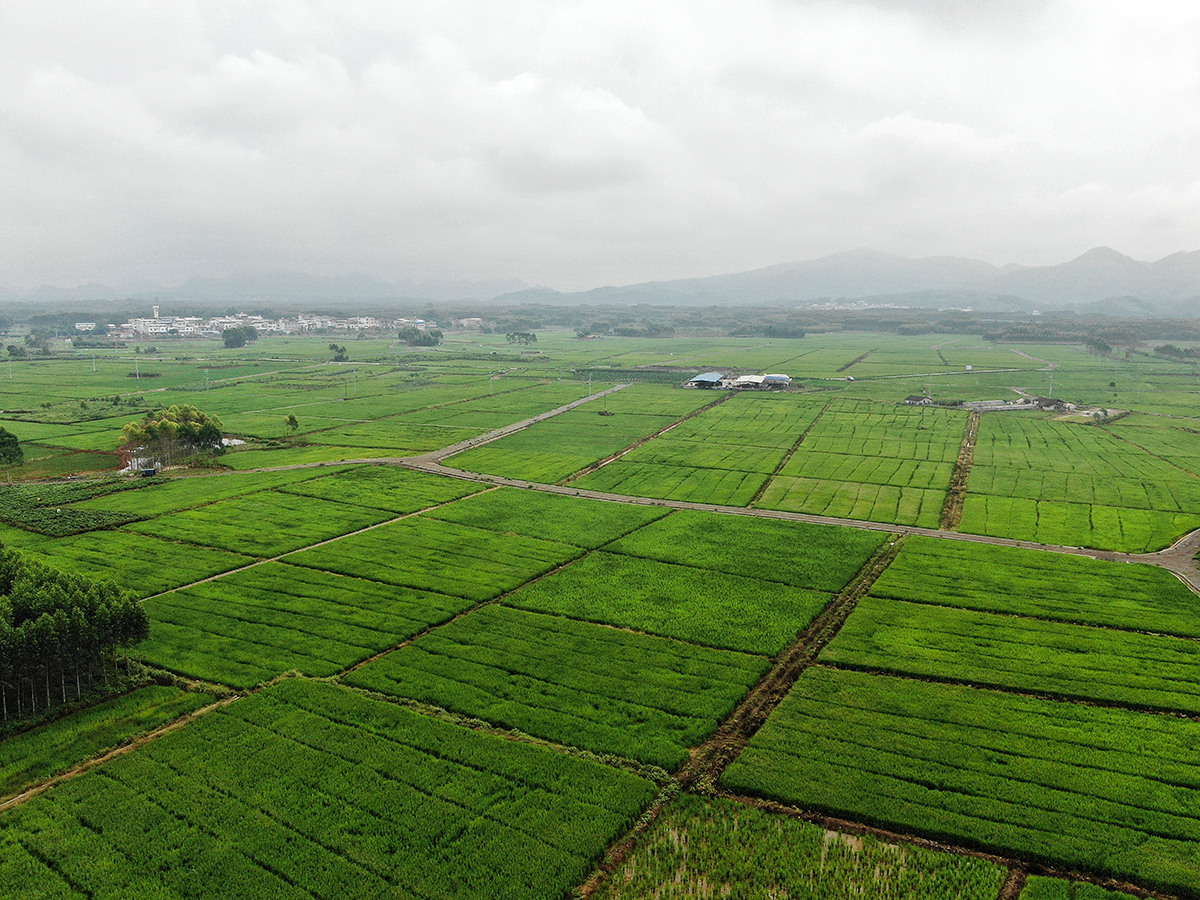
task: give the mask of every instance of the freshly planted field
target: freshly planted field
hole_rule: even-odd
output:
[[[859,837],[828,831],[822,827],[722,799],[709,800],[684,794],[665,809],[631,855],[598,893],[600,900],[691,900],[698,897],[773,897],[812,900],[856,900],[865,896],[896,900],[995,900],[1007,874],[1003,868],[988,861],[910,846],[887,844],[869,835]]]
[[[1158,567],[1107,562],[1094,559],[956,541],[910,537],[895,560],[870,589],[873,596],[1085,624],[1200,638],[1200,599],[1172,574]]]
[[[1200,714],[1200,643],[1195,640],[1068,624],[868,597],[860,602],[834,640],[822,651],[822,661],[839,665],[950,680],[1133,706]]]
[[[148,662],[175,672],[244,689],[293,669],[313,676],[330,676],[468,608],[472,604],[460,598],[402,588],[295,566],[267,563],[223,578],[149,600],[145,606],[152,620],[151,637],[138,648]]]
[[[551,740],[598,752],[615,754],[674,769],[686,758],[686,751],[713,730],[768,667],[767,658],[710,649],[575,621],[489,605],[347,675],[347,683],[391,695],[407,697]]]
[[[59,773],[131,738],[167,723],[212,701],[212,696],[165,686],[151,685],[89,707],[28,731],[10,736],[0,742],[0,796],[16,794],[30,785]]]
[[[290,681],[206,716],[191,725],[4,814],[5,829],[0,837],[0,879],[18,896],[256,898],[490,897],[523,900],[560,897],[587,873],[608,842],[627,827],[655,794],[652,783],[604,766],[450,725],[334,686]]]
[[[725,649],[772,655],[789,645],[814,616],[829,603],[833,595],[763,580],[650,560],[621,554],[598,552],[511,594],[504,602],[520,608],[633,629]]]
[[[273,491],[264,491],[251,496],[233,499],[167,515],[129,526],[129,530],[170,540],[193,543],[259,557],[271,557],[391,519],[390,512],[296,496]]]
[[[839,591],[858,571],[886,539],[884,534],[860,530],[695,511],[678,511],[609,545],[606,550],[677,564],[788,584],[833,593]]]
[[[250,557],[193,545],[182,545],[150,536],[119,531],[104,531],[39,542],[27,548],[57,568],[111,580],[143,597],[172,589],[246,565],[253,561]]]
[[[561,543],[500,533],[419,516],[384,526],[319,547],[287,556],[288,563],[416,589],[436,591],[480,602],[495,597],[582,554],[581,548]]]
[[[727,788],[769,796],[815,810],[1030,859],[1074,867],[1194,896],[1200,893],[1200,723],[1185,719],[1030,698],[964,687],[816,668],[809,668],[721,779]]]
[[[589,500],[541,492],[502,488],[484,493],[428,512],[427,517],[502,533],[521,535],[594,549],[666,515],[666,510],[623,504]]]
[[[280,489],[285,493],[388,511],[398,515],[412,512],[465,497],[482,489],[479,485],[454,479],[444,478],[389,466],[358,467],[328,476],[312,479]]]

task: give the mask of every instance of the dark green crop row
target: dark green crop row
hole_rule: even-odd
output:
[[[330,676],[470,607],[469,601],[445,595],[402,588],[296,566],[270,563],[150,600],[145,605],[153,623],[150,638],[140,649],[147,660],[168,670],[245,689],[291,669],[315,676]]]
[[[697,744],[719,724],[768,666],[767,658],[710,649],[561,618],[495,606],[485,607],[347,675],[347,683],[388,694],[414,699],[562,743],[604,753],[614,753],[671,769],[683,762],[688,747]]]
[[[0,846],[0,879],[15,896],[101,897],[342,898],[393,896],[462,898],[489,897],[519,900],[561,896],[588,871],[609,840],[626,828],[655,793],[653,785],[630,775],[527,745],[519,745],[446,724],[332,686],[290,682],[211,714],[139,751],[8,813]]]
[[[984,685],[1161,710],[1200,714],[1200,643],[1196,640],[1074,625],[869,597],[862,601],[821,657],[824,662],[840,665]]]
[[[826,812],[1026,858],[1085,869],[1200,897],[1200,723],[1184,719],[1029,698],[965,687],[815,668],[809,669],[723,777],[724,785]]]
[[[1200,638],[1200,621],[1195,614],[1196,595],[1170,573],[1158,567],[1115,563],[1079,556],[1054,555],[1028,550],[966,542],[915,537],[908,539],[897,558],[870,589],[873,596],[1063,621]]]

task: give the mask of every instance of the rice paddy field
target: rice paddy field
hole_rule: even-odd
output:
[[[84,700],[56,719],[0,726],[0,895],[18,897],[572,898],[773,897],[965,900],[1123,900],[1148,894],[1200,898],[1200,595],[1153,554],[1200,526],[1200,418],[1188,365],[1137,354],[1108,358],[1062,345],[995,345],[971,335],[815,334],[797,340],[721,337],[579,339],[547,329],[534,352],[517,353],[500,334],[450,333],[443,348],[418,353],[384,340],[354,341],[351,363],[329,363],[325,340],[269,337],[240,352],[184,341],[159,354],[106,351],[15,361],[0,381],[0,425],[19,436],[27,456],[0,484],[0,541],[54,568],[113,581],[141,598],[151,626],[130,667],[153,675],[126,692]],[[135,479],[115,473],[121,426],[169,403],[191,403],[219,416],[236,445],[204,466]],[[983,412],[972,442],[967,409],[905,406],[904,398],[1010,399],[1051,393],[1102,413]],[[788,372],[796,384],[786,393],[683,390],[678,384],[704,370]],[[628,386],[485,444],[482,436],[626,382]],[[467,440],[478,442],[432,469],[412,459]],[[1120,552],[1111,560],[1061,553],[1056,545]]]

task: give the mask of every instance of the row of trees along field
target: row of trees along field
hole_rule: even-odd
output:
[[[149,619],[134,595],[107,581],[96,581],[77,575],[61,573],[0,545],[0,706],[5,721],[38,713],[58,703],[66,703],[71,692],[75,700],[102,680],[106,685],[117,670],[119,648],[125,649],[128,670],[128,648],[149,636]]]

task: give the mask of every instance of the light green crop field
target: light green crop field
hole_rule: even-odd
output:
[[[405,896],[545,898],[559,896],[583,878],[608,843],[629,826],[655,793],[649,781],[591,762],[461,728],[332,686],[292,681],[209,714],[187,727],[7,813],[0,843],[0,878],[11,896],[366,898]]]
[[[1106,429],[1008,413],[985,415],[981,422],[960,530],[1050,543],[1138,552],[1161,549],[1181,534],[1200,525],[1200,477]]]
[[[348,684],[427,703],[559,742],[674,769],[686,758],[686,750],[712,732],[769,664],[765,657],[704,648],[577,621],[489,605],[347,675]]]
[[[9,737],[0,742],[0,796],[16,794],[28,786],[64,771],[108,749],[202,707],[213,700],[210,695],[157,685],[150,685],[75,712],[47,724]]]
[[[894,562],[872,586],[871,596],[1065,622],[1196,638],[1200,638],[1200,621],[1196,614],[1200,604],[1196,594],[1170,572],[1148,565],[1117,565],[1087,557],[1046,554],[1028,550],[965,542],[909,537]]]
[[[443,592],[479,602],[490,599],[583,554],[582,548],[564,543],[501,533],[420,516],[389,524],[315,548],[287,555],[288,564],[315,568],[403,587]]]
[[[1140,882],[1194,897],[1200,881],[1196,850],[1200,835],[1200,785],[1195,776],[1200,725],[1192,720],[1011,695],[967,687],[815,668],[809,669],[722,778],[728,788],[773,797],[814,810],[892,828],[910,829],[939,839]]]
[[[140,649],[148,662],[176,673],[245,689],[292,669],[314,676],[331,676],[469,608],[471,602],[442,594],[402,588],[296,566],[269,563],[234,573],[224,578],[155,597],[145,604],[152,621],[151,638]]]
[[[792,643],[797,635],[830,601],[833,595],[774,582],[638,558],[616,553],[597,552],[508,596],[504,602],[517,607],[648,632],[715,647],[773,655]]]
[[[709,800],[683,795],[661,814],[631,857],[617,869],[598,896],[606,900],[686,900],[703,896],[797,897],[845,900],[862,897],[864,886],[871,886],[869,896],[905,900],[996,900],[1006,872],[995,863],[967,856],[958,856],[918,847],[889,844],[869,835],[863,837],[829,831],[820,826],[772,814],[728,800]],[[1060,900],[1057,894],[1035,894],[1045,900]],[[1069,897],[1091,900],[1091,894],[1063,895],[1064,900]]]
[[[387,337],[344,338],[351,361],[332,363],[328,335],[264,338],[237,351],[197,339],[13,360],[0,368],[0,425],[20,438],[26,461],[0,471],[0,542],[67,571],[111,579],[145,599],[151,636],[130,649],[129,678],[208,684],[208,694],[155,685],[21,732],[22,722],[0,727],[0,776],[15,792],[80,763],[89,770],[0,813],[0,895],[19,897],[395,897],[561,900],[590,880],[598,897],[996,898],[1009,873],[991,861],[921,848],[928,839],[1065,877],[1029,877],[1024,900],[1128,900],[1098,882],[1200,898],[1200,733],[1200,597],[1150,556],[1133,564],[935,537],[895,537],[861,523],[940,527],[944,515],[962,533],[1137,552],[1165,547],[1200,525],[1200,386],[1191,361],[1155,356],[1149,343],[1103,355],[1072,344],[1000,344],[967,334],[812,333],[802,338],[729,337],[700,311],[679,309],[675,337],[576,337],[573,327],[539,328],[537,344],[515,347],[502,332],[449,330],[440,348],[406,348]],[[196,466],[136,479],[116,475],[122,425],[179,402],[219,416],[235,447]],[[42,601],[0,581],[0,650],[68,654],[70,629],[60,619],[12,627]],[[619,383],[630,386],[445,460],[457,476],[425,475],[397,462],[551,411]],[[973,416],[952,401],[1013,399],[1046,395],[1096,410],[982,413],[970,465],[956,469]],[[790,391],[681,390],[694,372],[790,374]],[[30,679],[8,684],[0,652],[0,718],[33,708]],[[780,803],[847,821],[842,834],[774,812]],[[142,735],[206,704],[218,689],[238,698],[142,742]],[[555,491],[489,485],[486,474],[557,485]],[[596,867],[616,841],[630,846],[610,875]],[[793,513],[851,519],[845,527],[786,520]],[[107,747],[133,741],[127,754],[87,767]],[[906,407],[909,394],[928,395],[942,406]],[[579,496],[586,488],[628,496],[604,501]]]

